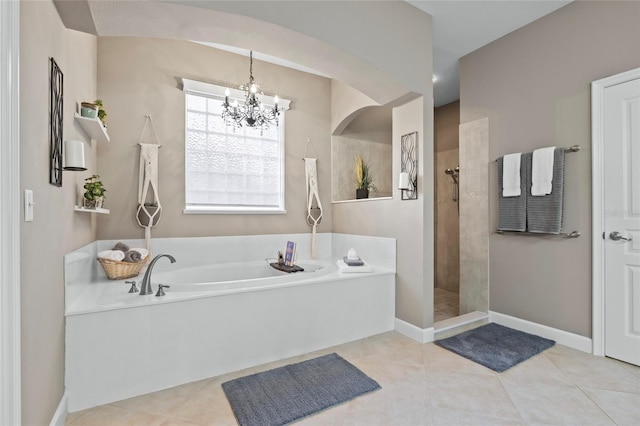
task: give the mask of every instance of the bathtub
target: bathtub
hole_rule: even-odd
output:
[[[289,274],[274,270],[264,259],[269,255],[254,247],[278,247],[288,240],[298,241],[298,253],[303,253],[308,245],[308,234],[282,236],[251,236],[231,240],[227,237],[200,239],[163,239],[152,246],[152,253],[168,252],[176,257],[178,263],[172,264],[166,259],[159,259],[152,275],[153,291],[157,290],[157,282],[170,285],[165,296],[128,294],[129,285],[121,281],[109,281],[95,266],[95,253],[113,242],[98,242],[65,256],[66,316],[66,356],[65,385],[69,412],[76,411],[348,342],[392,330],[395,313],[395,240],[332,234],[319,234],[319,260],[302,260],[298,263],[306,271]],[[336,259],[352,245],[361,246],[373,266],[373,272],[364,274],[342,273],[336,266]],[[239,252],[251,252],[252,260],[237,262]],[[211,263],[211,252],[219,262]]]
[[[296,263],[305,270],[294,273],[289,273],[278,270],[270,266],[268,259],[264,261],[242,262],[208,265],[182,270],[175,270],[158,274],[153,277],[160,281],[175,284],[174,292],[178,288],[182,290],[186,285],[195,283],[206,284],[210,283],[214,286],[226,284],[240,287],[254,283],[260,285],[275,282],[282,282],[300,280],[301,278],[308,279],[320,276],[335,270],[335,265],[320,261],[303,261]]]

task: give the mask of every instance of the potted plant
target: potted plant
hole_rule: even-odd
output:
[[[371,174],[369,166],[366,162],[362,156],[356,156],[355,161],[355,174],[357,187],[356,192],[356,199],[368,198],[370,190],[377,191],[376,187],[373,183],[373,175]]]
[[[107,114],[104,108],[103,102],[101,99],[97,99],[94,103],[97,107],[98,109],[97,114],[97,118],[101,121],[104,126],[106,126],[105,119],[107,115]]]
[[[85,191],[83,199],[83,204],[85,208],[93,209],[102,207],[105,198],[105,194],[106,190],[100,179],[99,175],[94,175],[85,179],[84,187]]]

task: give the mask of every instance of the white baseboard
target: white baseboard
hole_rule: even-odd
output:
[[[496,312],[489,311],[489,321],[528,333],[538,335],[545,338],[554,340],[559,344],[587,353],[592,353],[592,339],[579,335],[525,320]]]
[[[50,426],[64,426],[68,414],[67,397],[65,393],[62,397],[60,402],[54,414],[52,420],[51,418]]]
[[[434,329],[433,327],[422,329],[414,325],[397,318],[395,318],[394,326],[394,330],[420,343],[428,343],[434,341]]]

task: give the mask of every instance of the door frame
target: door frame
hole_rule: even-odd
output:
[[[19,96],[19,65],[20,1],[0,1],[0,243],[0,375],[2,379],[0,383],[0,424],[21,424],[21,365],[20,312],[20,151],[19,127],[20,123]]]
[[[602,237],[605,216],[604,193],[604,92],[607,88],[636,79],[640,79],[640,67],[629,71],[591,82],[592,124],[592,143],[591,147],[592,163],[592,331],[593,355],[605,356],[605,292],[604,241]]]

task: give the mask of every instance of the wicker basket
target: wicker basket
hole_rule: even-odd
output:
[[[125,262],[108,259],[100,258],[97,259],[102,266],[108,278],[112,280],[119,280],[138,276],[141,270],[148,260],[149,256],[148,256],[138,262]]]

